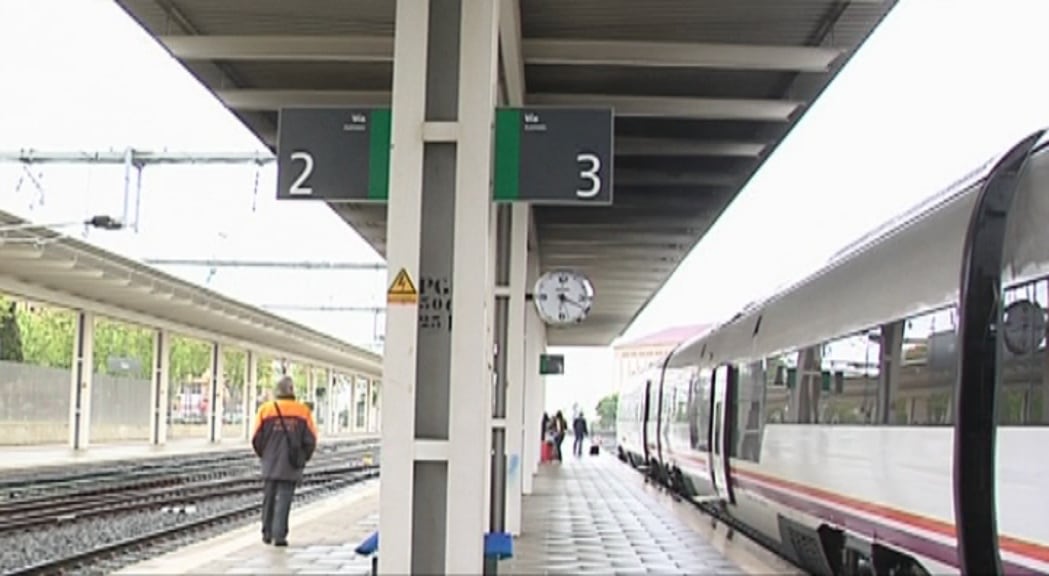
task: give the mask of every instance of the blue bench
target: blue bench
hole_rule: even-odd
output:
[[[484,538],[484,558],[501,560],[513,557],[513,539],[509,533],[501,532],[485,533]],[[359,555],[372,558],[372,574],[378,574],[378,564],[377,555],[379,544],[379,532],[375,531],[359,544],[355,549],[355,553]]]

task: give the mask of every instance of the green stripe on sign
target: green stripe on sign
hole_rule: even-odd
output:
[[[495,184],[494,197],[495,201],[510,201],[519,199],[520,170],[521,111],[517,109],[496,109]]]
[[[391,144],[391,110],[384,108],[372,110],[370,115],[369,138],[369,167],[368,200],[387,200],[389,195],[389,180]]]

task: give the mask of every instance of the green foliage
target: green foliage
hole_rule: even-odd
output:
[[[231,390],[243,388],[246,381],[246,371],[247,365],[245,352],[241,350],[233,348],[225,348],[223,351],[223,378],[227,388]]]
[[[31,311],[17,308],[17,299],[0,296],[0,359],[48,367],[68,369],[72,366],[76,316],[74,312],[58,308],[41,306]],[[98,317],[94,326],[94,343],[93,360],[95,373],[108,373],[108,359],[112,357],[134,358],[141,364],[131,377],[149,378],[154,368],[154,330]],[[170,379],[173,384],[197,380],[210,371],[212,343],[173,334],[171,338]],[[246,351],[228,348],[224,352],[224,379],[230,389],[242,388],[247,379],[246,368]],[[274,384],[274,370],[271,358],[259,356],[258,361],[258,381],[264,390]],[[304,396],[306,387],[306,373],[303,367],[291,365],[291,371],[297,387]]]
[[[0,360],[16,362],[23,362],[23,357],[21,335],[16,317],[17,311],[15,302],[11,300],[0,297]]]
[[[619,395],[616,393],[600,399],[596,407],[596,411],[599,417],[599,428],[608,430],[614,428],[617,412]]]
[[[28,364],[47,367],[68,369],[72,366],[75,324],[76,315],[71,311],[47,307],[41,307],[31,312],[21,310],[16,313],[16,320],[21,337],[22,361]]]
[[[184,383],[200,378],[209,370],[212,351],[212,344],[195,339],[179,336],[173,336],[171,342],[171,353],[169,378],[172,383]]]
[[[154,331],[149,329],[103,318],[97,318],[94,324],[94,337],[93,364],[94,372],[98,374],[110,374],[108,363],[109,358],[131,358],[137,360],[139,364],[136,370],[126,375],[137,378],[149,379],[152,371],[154,350]],[[126,373],[116,372],[122,375]]]

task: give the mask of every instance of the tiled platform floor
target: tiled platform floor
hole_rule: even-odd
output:
[[[691,505],[678,502],[645,483],[642,476],[610,455],[567,460],[561,464],[544,465],[536,479],[533,494],[526,498],[523,513],[522,535],[515,543],[515,558],[501,563],[500,572],[516,574],[716,574],[720,575],[790,573],[790,567],[753,543],[737,535],[733,540],[727,540],[723,529],[713,529],[711,521]]]
[[[370,574],[370,560],[359,557],[354,553],[355,546],[378,527],[378,481],[368,481],[320,501],[293,508],[290,519],[289,546],[285,549],[262,544],[258,522],[144,562],[126,567],[116,574],[141,575],[182,574]]]
[[[677,502],[645,482],[641,475],[609,455],[601,455],[541,466],[533,494],[524,499],[523,535],[515,541],[515,558],[500,562],[499,574],[719,574],[800,574],[797,570],[740,535],[730,540],[724,530],[689,504]],[[378,527],[378,483],[374,481],[352,488],[332,498],[293,509],[288,549],[262,545],[257,523],[143,563],[128,567],[119,574],[370,574],[370,560],[355,556],[354,547]]]

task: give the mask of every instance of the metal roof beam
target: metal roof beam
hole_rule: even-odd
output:
[[[614,183],[615,187],[624,186],[634,187],[671,186],[734,187],[740,183],[739,175],[730,173],[698,172],[672,172],[661,170],[641,170],[616,168],[614,175]]]
[[[711,43],[681,43],[544,39],[521,40],[519,0],[501,0],[500,34],[511,104],[515,106],[513,93],[524,94],[523,64],[710,68],[715,69],[826,72],[845,50],[837,48]],[[156,37],[174,57],[186,61],[244,61],[393,62],[393,36],[205,35],[164,35]]]
[[[563,94],[544,93],[528,95],[527,105],[583,107],[609,107],[614,109],[617,116],[672,117],[712,120],[749,120],[779,122],[787,122],[803,103],[784,100],[770,100],[623,96],[595,94]],[[391,93],[384,91],[316,90],[232,89],[234,90],[214,90],[215,95],[229,108],[237,110],[275,111],[285,107],[320,107],[389,106]]]
[[[199,36],[185,35],[166,35],[156,37],[174,57],[188,61],[210,60],[299,61],[358,62],[393,62],[393,36],[289,36],[265,35],[245,36],[203,35]]]
[[[525,60],[528,64],[657,67],[686,67],[719,69],[818,72],[825,72],[845,50],[830,48],[716,43],[678,43],[589,40],[529,39],[524,41]]]
[[[232,90],[214,90],[215,95],[223,104],[232,109],[239,110],[276,111],[283,107],[351,107],[390,106],[390,91],[292,90],[240,89]]]
[[[615,138],[615,156],[700,156],[758,158],[766,146],[765,143],[673,139],[669,138],[619,137]]]
[[[526,91],[526,84],[522,54],[521,16],[519,0],[500,0],[499,13],[499,35],[501,60],[506,87],[507,101],[510,106],[522,106]]]
[[[777,122],[787,122],[803,103],[799,101],[777,100],[670,97],[651,97],[597,94],[569,94],[538,93],[529,95],[528,103],[534,105],[580,107],[613,107],[617,116],[654,117],[672,117],[709,120],[747,120]]]

